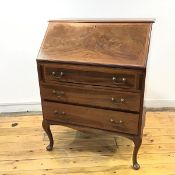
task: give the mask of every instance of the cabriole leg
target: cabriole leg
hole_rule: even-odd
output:
[[[43,119],[42,126],[44,130],[48,136],[50,143],[46,148],[49,152],[50,151],[53,149],[53,145],[54,143],[52,134],[50,128],[50,124],[46,121],[48,120],[44,120]]]
[[[142,138],[140,137],[136,137],[132,139],[134,143],[133,157],[132,158],[133,163],[133,167],[136,171],[137,170],[141,167],[140,166],[137,161],[137,155],[142,142]]]

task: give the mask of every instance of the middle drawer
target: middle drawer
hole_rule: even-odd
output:
[[[41,86],[41,90],[42,98],[46,99],[47,100],[51,100],[61,102],[76,104],[81,105],[86,105],[90,106],[99,107],[110,109],[125,110],[137,112],[139,112],[140,104],[140,94],[138,93],[127,92],[119,91],[111,89],[103,89],[95,87],[87,86],[80,86],[82,87],[75,85],[74,86],[59,84],[61,85],[54,86],[56,85],[43,85]]]

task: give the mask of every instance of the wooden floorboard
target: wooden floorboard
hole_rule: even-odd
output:
[[[128,139],[121,137],[117,137],[117,147],[112,136],[106,135],[84,134],[66,127],[58,126],[51,126],[55,142],[54,150],[52,152],[48,152],[44,149],[48,143],[48,139],[41,126],[42,116],[37,114],[30,116],[10,116],[6,115],[0,117],[0,175],[56,175],[54,174],[63,175],[132,175],[175,175],[175,112],[147,112],[144,132],[143,143],[140,149],[138,157],[141,167],[140,171],[136,171],[131,168],[131,159],[133,147],[133,143]],[[14,127],[11,127],[14,123],[18,124]]]

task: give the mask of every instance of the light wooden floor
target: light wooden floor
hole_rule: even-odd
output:
[[[140,171],[136,171],[131,168],[131,157],[133,146],[132,142],[126,138],[118,137],[117,138],[118,147],[116,147],[113,137],[91,135],[84,134],[65,127],[57,126],[52,126],[55,143],[54,150],[51,152],[47,152],[44,147],[48,144],[48,140],[41,127],[42,116],[36,116],[6,117],[0,117],[0,174],[3,175],[54,175],[58,174],[65,175],[83,175],[87,174],[92,175],[133,175],[137,174],[142,175],[175,175],[175,113],[171,112],[148,112],[146,118],[147,118],[144,133],[143,143],[139,153],[139,160],[141,167]],[[15,122],[19,123],[15,128],[10,126]]]

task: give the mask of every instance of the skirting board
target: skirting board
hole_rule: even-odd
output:
[[[168,100],[160,99],[145,99],[144,104],[145,107],[148,108],[175,108],[175,99],[170,99],[172,100],[166,99]]]
[[[37,111],[41,111],[41,103],[39,102],[25,102],[23,103],[0,103],[0,113],[16,112],[26,112]]]
[[[25,102],[23,103],[0,103],[0,113],[13,112],[26,112],[37,111],[41,111],[41,103],[39,102]],[[155,109],[158,108],[158,109],[163,108],[175,108],[175,100],[161,100],[149,99],[145,99],[144,106],[147,108]]]

